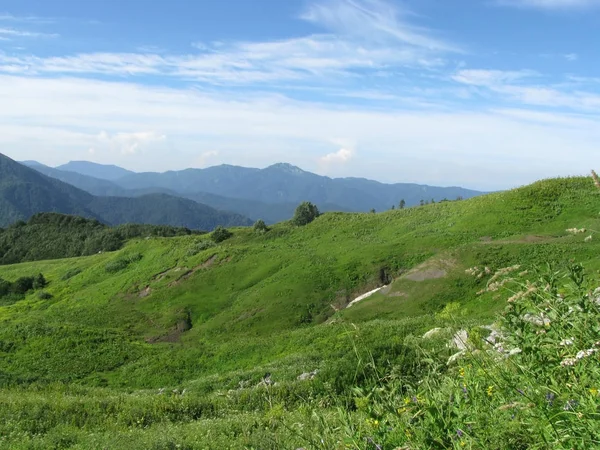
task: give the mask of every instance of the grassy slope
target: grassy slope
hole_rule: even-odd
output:
[[[494,269],[515,263],[528,265],[574,258],[597,270],[598,242],[583,242],[584,235],[568,236],[564,229],[574,227],[597,228],[600,197],[587,178],[544,181],[518,190],[468,200],[376,214],[326,214],[304,229],[280,223],[264,235],[256,235],[249,229],[236,229],[231,240],[190,257],[189,249],[206,237],[189,237],[135,241],[119,252],[76,259],[30,263],[0,268],[0,277],[11,280],[20,276],[43,272],[51,283],[48,290],[55,298],[42,301],[34,295],[12,306],[0,308],[0,382],[6,385],[73,381],[85,386],[107,386],[115,391],[183,385],[194,391],[208,393],[247,379],[258,381],[266,370],[290,384],[299,373],[319,367],[326,370],[352,354],[346,322],[359,323],[365,346],[399,345],[407,334],[421,332],[434,324],[434,314],[452,302],[460,303],[465,320],[488,320],[500,308],[492,294],[474,295],[481,287],[463,271],[470,266],[486,264]],[[396,279],[388,294],[379,294],[339,314],[340,324],[322,325],[334,312],[331,305],[340,308],[355,296],[381,284],[381,271]],[[412,282],[401,274],[421,264],[438,265],[449,261],[446,278]],[[144,257],[118,274],[108,274],[104,268],[109,262],[138,252]],[[73,267],[84,271],[66,282],[60,278]],[[190,317],[194,328],[181,334],[176,329]],[[140,297],[140,292],[150,286],[150,296]],[[111,390],[95,395],[109,397]]]

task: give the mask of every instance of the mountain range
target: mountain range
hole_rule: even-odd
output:
[[[194,229],[211,230],[218,225],[229,226],[246,226],[252,223],[249,219],[239,214],[221,211],[188,199],[161,193],[156,193],[131,197],[95,196],[72,185],[46,175],[16,162],[0,153],[0,226],[5,227],[19,220],[25,220],[37,213],[44,212],[57,212],[96,219],[111,225],[130,223],[142,223],[178,226]],[[29,161],[29,165],[44,170],[38,166]],[[79,179],[85,176],[75,174]]]
[[[31,161],[25,161],[26,165],[46,175],[72,185],[96,196],[138,197],[150,194],[161,194],[185,198],[221,210],[230,211],[246,216],[253,220],[262,219],[269,224],[289,219],[298,203],[308,201],[315,203],[321,211],[367,212],[373,209],[380,211],[396,206],[404,199],[406,206],[414,206],[424,201],[473,197],[482,193],[459,187],[438,187],[408,183],[386,184],[361,178],[331,178],[314,174],[285,163],[275,164],[264,169],[248,168],[229,165],[223,165],[201,169],[190,169],[160,173],[136,173],[118,167],[80,161],[53,168]]]

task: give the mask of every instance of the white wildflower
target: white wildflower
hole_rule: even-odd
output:
[[[566,232],[573,234],[581,234],[586,232],[586,229],[584,228],[579,229],[577,228],[571,228],[566,230]]]
[[[522,350],[519,348],[513,348],[515,349],[511,349],[508,353],[508,356],[513,356],[522,353]]]
[[[561,362],[561,366],[565,367],[568,366],[574,366],[576,362],[576,359],[572,358],[566,358],[562,361]]]
[[[584,240],[584,242],[588,242],[592,241],[593,237],[594,236],[591,235],[587,236]]]
[[[589,349],[583,350],[578,352],[575,358],[578,360],[580,360],[582,359],[590,356],[598,351],[597,349],[591,348],[593,349]]]
[[[568,339],[564,339],[558,344],[561,346],[570,346],[574,344],[574,338],[566,338]]]
[[[534,315],[527,313],[521,318],[526,322],[531,323],[538,326],[549,326],[551,323],[550,319],[541,315],[540,316]]]

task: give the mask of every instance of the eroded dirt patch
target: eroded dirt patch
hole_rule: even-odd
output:
[[[152,290],[150,286],[146,286],[143,290],[139,292],[138,297],[141,298],[145,298],[149,296],[151,294]]]
[[[456,261],[452,259],[444,259],[438,258],[427,261],[408,272],[403,278],[413,281],[420,282],[427,280],[438,279],[446,277],[449,271],[457,265]]]

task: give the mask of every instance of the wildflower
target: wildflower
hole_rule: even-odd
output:
[[[588,242],[592,241],[593,237],[594,236],[591,235],[587,236],[584,240],[584,242]]]
[[[597,349],[591,348],[593,349],[589,349],[583,350],[578,352],[575,358],[578,360],[580,360],[589,356],[590,356],[598,351]]]
[[[522,353],[522,350],[519,348],[514,348],[509,351],[508,356],[514,356],[514,355]]]
[[[564,339],[558,344],[561,346],[570,346],[574,344],[574,338],[570,337],[572,338]]]
[[[560,365],[563,367],[572,366],[574,366],[576,362],[576,359],[574,358],[565,358],[561,363]]]
[[[526,322],[528,322],[538,326],[544,326],[548,327],[551,323],[550,319],[549,319],[542,314],[538,316],[539,315],[534,315],[527,313],[521,318]]]
[[[552,406],[555,398],[555,394],[551,392],[550,392],[546,394],[545,398],[549,406]]]
[[[597,396],[599,392],[600,391],[596,388],[593,388],[589,389],[590,394],[594,396]]]
[[[464,377],[465,375],[465,369],[461,367],[459,370],[459,373],[460,377]]]
[[[466,446],[466,442],[464,441],[460,441],[460,445],[461,447],[465,447]]]
[[[565,231],[572,234],[581,234],[586,232],[586,229],[584,228],[579,229],[577,228],[568,228],[570,229],[566,229]]]
[[[486,392],[489,397],[492,397],[494,393],[494,387],[492,386],[488,386],[488,387],[486,391]]]
[[[568,411],[574,411],[574,410],[579,404],[579,402],[577,400],[571,399],[564,405],[563,410]]]

